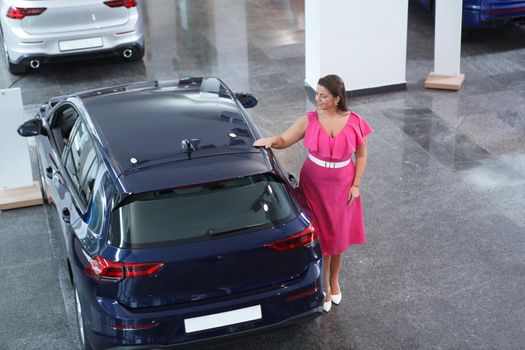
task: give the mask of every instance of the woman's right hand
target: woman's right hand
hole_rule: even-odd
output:
[[[262,138],[255,141],[253,145],[255,147],[265,147],[266,149],[271,148],[275,141],[275,137],[265,137],[267,138]]]
[[[305,133],[308,122],[308,118],[306,114],[305,115],[296,120],[285,132],[277,136],[268,137],[259,139],[254,142],[253,147],[264,147],[267,149],[272,148],[279,149],[283,149],[289,147],[303,138]]]

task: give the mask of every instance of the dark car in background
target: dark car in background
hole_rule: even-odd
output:
[[[74,289],[81,341],[84,349],[121,347],[142,349],[168,347],[260,331],[308,320],[320,314],[323,298],[320,284],[321,254],[314,232],[298,201],[297,184],[280,166],[270,151],[252,147],[253,141],[261,135],[244,109],[256,105],[257,100],[249,94],[233,94],[220,80],[213,78],[188,78],[170,82],[143,82],[83,92],[55,98],[43,105],[35,118],[24,123],[17,131],[23,136],[36,136],[37,155],[44,199],[55,205],[61,219],[64,254]]]
[[[500,26],[507,23],[515,23],[520,24],[525,23],[525,1],[517,0],[463,0],[463,11],[462,15],[464,28],[469,29],[484,27],[491,27]],[[417,0],[422,6],[428,10],[433,12],[435,8],[435,0]]]

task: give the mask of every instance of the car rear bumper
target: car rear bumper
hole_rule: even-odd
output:
[[[221,335],[200,340],[191,341],[179,344],[158,345],[154,345],[154,348],[159,349],[173,349],[190,348],[194,347],[220,343],[221,342],[232,340],[232,338],[239,339],[265,333],[274,330],[289,327],[306,323],[322,315],[322,306],[320,306],[298,315],[296,315],[276,324],[230,334]],[[130,346],[116,346],[107,349],[109,350],[134,350],[151,349],[153,345],[132,345]]]
[[[144,51],[144,42],[136,42],[121,45],[110,49],[104,49],[86,52],[78,52],[63,54],[50,55],[36,52],[30,55],[26,55],[19,57],[18,61],[13,63],[30,66],[31,61],[38,60],[40,64],[67,62],[79,61],[110,57],[123,57],[124,50],[129,49],[133,50],[133,56],[141,55]]]
[[[141,20],[137,20],[120,27],[86,31],[75,33],[65,33],[43,34],[34,35],[26,32],[20,27],[13,27],[8,30],[4,27],[4,38],[6,42],[11,63],[16,64],[23,64],[28,58],[35,57],[72,57],[85,55],[86,56],[102,52],[111,52],[118,48],[128,45],[132,45],[144,47],[144,37]],[[71,47],[71,43],[83,40],[94,40],[98,43],[85,46]],[[66,49],[65,44],[69,45]]]
[[[481,5],[465,5],[463,9],[463,26],[467,28],[485,27],[498,26],[504,23],[514,23],[523,24],[525,21],[525,1],[517,1],[510,3],[502,3],[494,2],[480,6]]]
[[[129,349],[166,348],[174,348],[252,334],[299,323],[314,318],[322,313],[323,297],[321,287],[321,262],[317,261],[311,264],[303,279],[299,282],[292,285],[286,286],[220,301],[194,305],[192,303],[168,310],[164,308],[160,311],[155,308],[144,310],[140,309],[136,310],[127,308],[112,299],[97,298],[98,305],[84,305],[83,310],[89,310],[88,323],[86,329],[86,336],[93,348]],[[185,325],[186,319],[217,314],[249,307],[260,304],[262,318],[245,322],[193,332],[186,332]],[[149,329],[119,330],[112,329],[114,325],[142,325],[156,323],[154,328]]]

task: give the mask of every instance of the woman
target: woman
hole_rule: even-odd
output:
[[[316,92],[317,110],[300,117],[290,128],[280,135],[260,139],[254,142],[254,146],[281,149],[286,148],[304,138],[304,145],[310,152],[302,167],[300,175],[300,187],[304,194],[313,216],[312,220],[318,235],[323,255],[323,271],[326,291],[323,310],[328,312],[333,304],[340,304],[342,296],[339,283],[339,276],[343,253],[351,244],[361,244],[366,242],[360,194],[360,186],[365,171],[367,156],[366,137],[373,131],[366,121],[355,113],[349,111],[346,101],[346,90],[342,79],[336,75],[327,75],[319,80]],[[355,154],[355,165],[352,161],[352,154]]]

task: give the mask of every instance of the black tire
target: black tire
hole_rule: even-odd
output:
[[[7,49],[7,46],[4,40],[3,35],[3,31],[2,33],[2,40],[4,52],[6,63],[8,65],[8,69],[11,74],[16,75],[22,75],[28,71],[28,67],[24,65],[11,63]]]
[[[463,27],[461,33],[461,39],[464,40],[468,40],[472,35],[474,31],[471,28],[467,28]]]
[[[430,11],[432,18],[432,22],[434,25],[435,27],[435,20],[436,14],[435,9],[436,11],[435,4],[435,0],[431,0],[430,5]]]
[[[18,64],[14,64],[8,61],[8,69],[11,74],[16,75],[22,75],[28,72],[28,67],[24,65]]]
[[[45,179],[43,174],[42,165],[40,159],[40,157],[37,153],[37,163],[39,175],[39,182],[43,205],[51,204],[50,203],[45,186]]]
[[[143,48],[137,50],[135,55],[133,55],[132,59],[133,61],[137,61],[142,60],[145,54],[145,49]]]
[[[78,326],[79,328],[79,335],[80,349],[83,350],[93,350],[86,337],[84,324],[82,312],[82,308],[80,302],[77,290],[73,283],[73,288],[75,300],[76,313]]]

